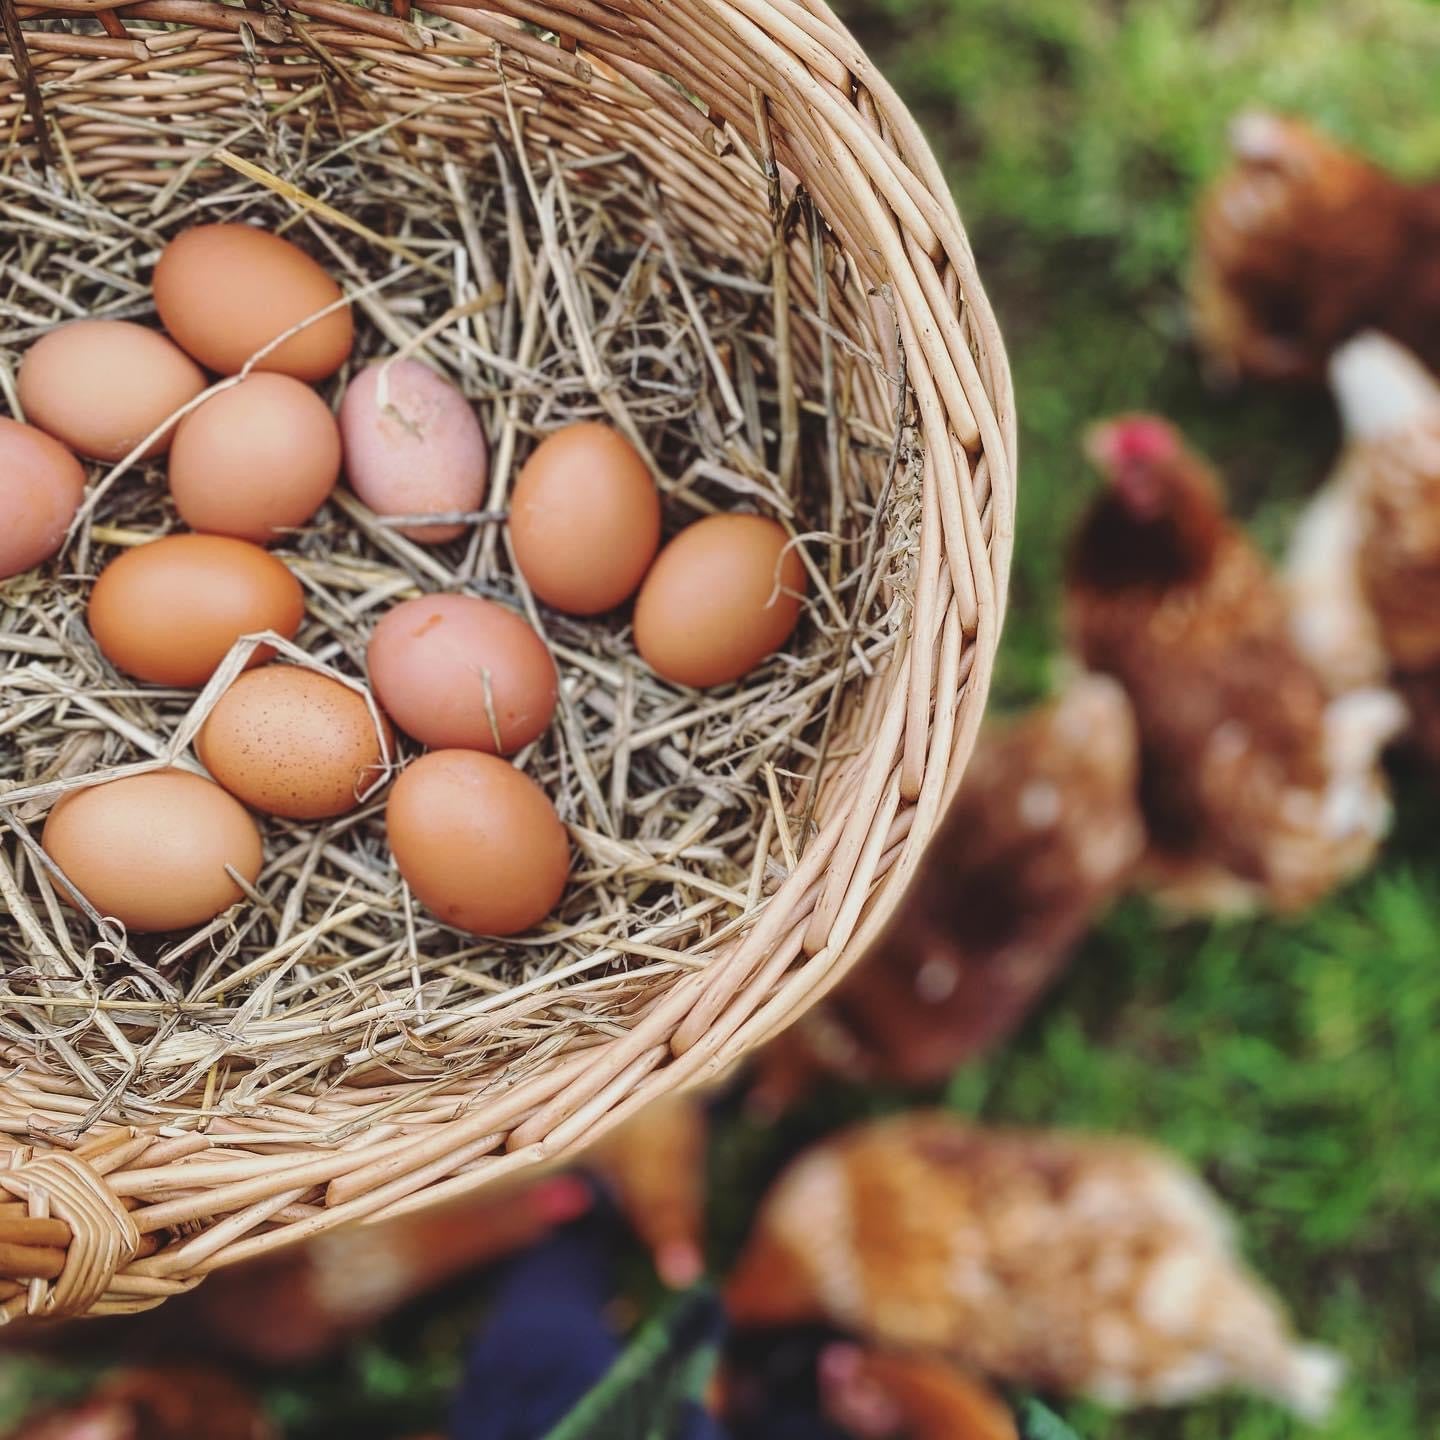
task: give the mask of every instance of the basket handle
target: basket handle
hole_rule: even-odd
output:
[[[24,1146],[10,1153],[10,1168],[0,1171],[0,1191],[21,1203],[4,1204],[0,1228],[0,1319],[9,1321],[25,1314],[53,1319],[86,1314],[105,1296],[118,1272],[135,1257],[142,1243],[136,1225],[97,1169],[82,1157],[60,1152],[35,1153]]]

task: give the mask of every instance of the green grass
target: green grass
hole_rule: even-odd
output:
[[[863,41],[920,117],[952,179],[1012,352],[1022,429],[1022,488],[1015,582],[996,703],[1020,703],[1047,688],[1055,639],[1059,552],[1089,486],[1075,444],[1087,421],[1120,408],[1156,408],[1176,418],[1225,469],[1238,505],[1267,547],[1278,547],[1296,500],[1325,474],[1336,438],[1325,399],[1255,389],[1222,396],[1206,389],[1186,337],[1182,284],[1196,191],[1222,158],[1224,125],[1235,109],[1257,101],[1300,109],[1408,173],[1440,172],[1440,7],[1425,0],[849,0],[844,8]],[[1171,1144],[1200,1168],[1238,1214],[1250,1258],[1290,1301],[1305,1332],[1346,1352],[1355,1374],[1328,1434],[1334,1440],[1408,1440],[1434,1433],[1440,1406],[1440,849],[1434,842],[1440,811],[1420,777],[1403,777],[1400,828],[1379,871],[1300,921],[1164,928],[1142,903],[1125,904],[1087,943],[1066,981],[1005,1054],[956,1076],[943,1098],[958,1110],[992,1119],[1132,1131]],[[439,1418],[474,1297],[464,1295],[393,1323],[323,1371],[288,1378],[271,1393],[297,1434],[394,1434]],[[712,1154],[715,1257],[733,1255],[765,1181],[800,1142],[854,1117],[894,1109],[915,1097],[839,1090],[775,1129],[726,1122]],[[1226,1400],[1177,1412],[1114,1417],[1082,1405],[1063,1410],[1084,1440],[1280,1440],[1303,1429],[1260,1402]]]
[[[1335,449],[1335,426],[1325,398],[1254,389],[1219,395],[1206,387],[1186,336],[1182,288],[1195,198],[1223,158],[1224,124],[1235,110],[1255,102],[1302,110],[1407,174],[1440,172],[1440,7],[1422,0],[1370,0],[1353,4],[1239,0],[887,0],[845,7],[858,33],[919,116],[951,178],[1011,349],[1021,422],[1021,507],[1012,603],[996,702],[1020,702],[1047,688],[1055,642],[1059,553],[1089,486],[1075,444],[1086,422],[1121,408],[1154,408],[1175,417],[1226,472],[1236,504],[1267,548],[1278,548],[1296,501],[1323,476]],[[1302,1328],[1346,1352],[1355,1374],[1328,1435],[1346,1440],[1405,1440],[1436,1432],[1440,1392],[1440,849],[1434,839],[1440,811],[1421,776],[1402,778],[1400,824],[1379,871],[1300,921],[1164,928],[1144,904],[1129,903],[1098,929],[1062,986],[1004,1055],[953,1078],[947,1103],[990,1119],[1134,1131],[1171,1144],[1200,1168],[1238,1213],[1250,1258],[1292,1303]],[[1228,1400],[1176,1413],[1114,1417],[1077,1405],[1066,1414],[1091,1440],[1275,1440],[1303,1429],[1262,1403]],[[838,1096],[844,1112],[893,1100]]]
[[[1225,469],[1240,500],[1270,539],[1280,531],[1275,507],[1312,486],[1333,453],[1334,425],[1324,401],[1256,392],[1221,397],[1205,390],[1188,343],[1182,293],[1193,207],[1199,189],[1223,160],[1225,125],[1235,110],[1258,103],[1297,108],[1408,174],[1440,171],[1440,8],[1426,0],[1288,0],[845,0],[840,9],[922,123],[951,179],[1008,341],[1016,381],[1022,432],[1022,481],[1014,596],[1000,685],[1002,698],[1018,698],[1043,688],[1054,635],[1057,558],[1086,488],[1074,442],[1089,419],[1121,408],[1154,408],[1172,415]]]

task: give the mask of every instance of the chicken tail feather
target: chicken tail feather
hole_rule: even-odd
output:
[[[1440,384],[1406,348],[1379,332],[1369,331],[1355,337],[1337,350],[1330,362],[1330,377],[1346,434],[1352,440],[1370,441],[1401,433],[1428,416],[1440,417]]]
[[[1346,1365],[1342,1356],[1326,1347],[1309,1344],[1295,1344],[1290,1350],[1287,1364],[1268,1387],[1276,1401],[1289,1409],[1300,1419],[1311,1424],[1321,1424],[1331,1412],[1345,1377]]]

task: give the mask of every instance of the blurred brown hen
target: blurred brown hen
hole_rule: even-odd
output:
[[[592,1201],[586,1182],[572,1175],[560,1175],[483,1194],[474,1200],[376,1224],[344,1226],[318,1236],[303,1248],[219,1272],[193,1291],[144,1316],[128,1320],[118,1342],[159,1344],[169,1353],[212,1351],[265,1365],[292,1365],[314,1361],[416,1298],[539,1240],[549,1229],[582,1215]],[[85,1320],[73,1332],[76,1345],[84,1345],[95,1322]]]
[[[212,1370],[181,1366],[157,1366],[120,1370],[102,1380],[86,1399],[35,1416],[13,1432],[14,1440],[274,1440],[276,1433],[256,1399],[227,1376]]]
[[[1234,165],[1212,187],[1201,206],[1191,288],[1193,323],[1201,345],[1222,372],[1255,378],[1323,381],[1327,359],[1336,347],[1361,330],[1375,327],[1406,343],[1434,366],[1440,366],[1440,183],[1407,185],[1298,120],[1257,112],[1239,116],[1230,130]]]
[[[1144,849],[1137,797],[1138,750],[1134,721],[1122,689],[1108,678],[1085,674],[1074,679],[1061,697],[1019,718],[989,728],[980,741],[958,795],[904,911],[863,964],[841,984],[832,999],[791,1028],[761,1055],[754,1100],[769,1109],[780,1110],[818,1069],[857,1079],[919,1085],[942,1081],[959,1065],[1011,1033],[1060,973],[1071,951],[1099,910],[1118,893]]]
[[[1343,474],[1355,516],[1357,539],[1355,558],[1360,590],[1399,689],[1409,702],[1416,739],[1427,757],[1440,762],[1440,521],[1440,381],[1411,353],[1382,334],[1371,333],[1355,338],[1334,355],[1330,375],[1348,442]]]
[[[703,1273],[703,1214],[708,1126],[702,1099],[689,1091],[657,1098],[587,1151],[584,1163],[610,1185],[617,1202],[633,1229],[652,1254],[657,1273],[667,1286],[684,1289]]]
[[[880,1344],[940,1353],[1002,1380],[1095,1398],[1114,1405],[1175,1403],[1230,1386],[1253,1389],[1313,1418],[1327,1410],[1342,1367],[1329,1351],[1295,1343],[1278,1302],[1243,1269],[1218,1203],[1174,1158],[1141,1143],[1042,1132],[984,1130],[944,1114],[917,1113],[856,1127],[813,1148],[787,1169],[765,1199],[726,1297],[738,1325],[776,1325],[823,1319]]]
[[[1404,721],[1403,705],[1388,691],[1364,688],[1334,698],[1293,640],[1284,591],[1265,560],[1226,513],[1216,477],[1167,422],[1154,417],[1129,416],[1095,428],[1087,448],[1108,484],[1080,527],[1067,573],[1067,625],[1072,645],[1087,667],[1116,677],[1130,698],[1140,733],[1142,807],[1150,837],[1149,880],[1159,897],[1184,910],[1225,911],[1262,903],[1293,911],[1313,902],[1368,864],[1389,822],[1388,794],[1377,756]]]
[[[1302,508],[1292,528],[1284,562],[1284,581],[1291,620],[1291,633],[1302,655],[1314,666],[1332,695],[1385,683],[1391,669],[1382,639],[1359,573],[1364,521],[1356,482],[1358,468],[1350,455],[1342,455],[1329,478]]]
[[[841,1342],[830,1345],[819,1359],[819,1386],[824,1414],[858,1440],[1017,1440],[1017,1430],[1011,1411],[986,1385],[941,1358],[862,1347]]]

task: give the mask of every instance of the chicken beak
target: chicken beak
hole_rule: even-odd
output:
[[[1101,473],[1109,475],[1117,468],[1119,457],[1118,435],[1119,427],[1115,421],[1094,423],[1085,430],[1082,440],[1082,450],[1086,457]]]
[[[1084,452],[1128,512],[1139,522],[1153,521],[1164,512],[1167,502],[1166,485],[1157,471],[1154,455],[1135,447],[1133,422],[1118,420],[1098,423],[1087,430],[1082,441]]]
[[[1278,165],[1284,160],[1292,147],[1290,127],[1282,117],[1263,110],[1248,110],[1233,117],[1228,130],[1228,142],[1233,155],[1242,162],[1254,165]]]

